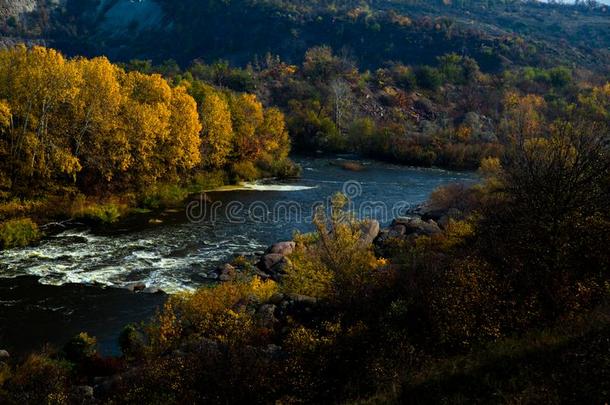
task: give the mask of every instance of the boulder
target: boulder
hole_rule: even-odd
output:
[[[92,399],[94,396],[94,388],[91,386],[85,385],[81,385],[83,386],[79,386],[75,387],[75,393],[77,397],[78,398],[82,400]]]
[[[442,232],[438,225],[433,220],[425,221],[418,217],[399,217],[394,220],[391,227],[397,227],[401,225],[405,227],[405,235],[422,235],[429,236],[437,234]]]
[[[281,304],[285,299],[285,295],[282,293],[274,293],[269,300],[270,303],[277,305]]]
[[[253,273],[257,276],[262,280],[268,280],[270,277],[270,275],[264,272],[257,268],[254,268]]]
[[[283,242],[279,242],[272,245],[266,252],[266,254],[280,254],[285,256],[289,255],[293,253],[296,246],[296,243],[293,241],[287,241]]]
[[[310,306],[316,305],[317,301],[318,300],[314,297],[307,296],[293,293],[289,294],[288,295],[288,299],[293,303],[301,304],[305,305]]]
[[[424,203],[408,210],[404,213],[407,215],[407,218],[412,216],[415,217],[420,217],[426,220],[432,219],[437,220],[441,218],[442,216],[446,214],[446,209],[431,206],[429,203]]]
[[[127,285],[126,284],[126,289],[132,292],[139,292],[144,291],[147,287],[145,283],[143,282],[135,282]]]
[[[372,243],[376,239],[380,232],[380,223],[376,220],[367,220],[362,223],[361,228],[361,234],[362,232],[361,239],[363,244],[368,245]]]
[[[259,268],[263,271],[267,273],[274,274],[279,274],[283,273],[288,263],[287,259],[284,255],[277,253],[272,253],[264,255],[259,263]]]
[[[156,287],[148,287],[141,291],[144,293],[149,294],[163,294],[164,292],[160,289]]]
[[[0,350],[0,362],[4,362],[9,360],[10,358],[10,354],[8,351],[4,350]]]
[[[257,320],[259,326],[264,328],[271,329],[277,321],[276,316],[275,318],[276,305],[272,304],[265,304],[260,307],[256,313]]]
[[[234,279],[236,276],[236,268],[229,264],[225,264],[217,269],[215,272],[218,276],[218,280],[224,282],[230,281]]]
[[[438,220],[438,224],[441,229],[446,229],[449,224],[451,219],[450,218],[448,215],[444,215]]]
[[[406,234],[407,230],[406,226],[401,224],[397,224],[392,226],[391,226],[388,232],[388,236],[391,237],[398,237],[403,236]]]

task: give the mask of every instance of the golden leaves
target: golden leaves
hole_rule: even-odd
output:
[[[81,171],[104,178],[109,182],[115,179],[133,180],[132,184],[145,185],[193,167],[201,161],[199,133],[201,129],[196,103],[183,87],[173,88],[159,75],[147,75],[137,72],[127,73],[104,58],[87,59],[83,58],[66,59],[57,51],[40,47],[17,46],[0,52],[0,101],[0,127],[9,128],[3,141],[10,146],[10,163],[21,168],[17,175],[38,178],[42,180],[56,178],[66,174],[74,178]]]
[[[203,161],[206,166],[215,168],[219,168],[226,164],[229,156],[232,150],[233,138],[233,127],[228,103],[221,94],[211,91],[205,98],[201,107],[201,116],[203,127],[202,143]]]

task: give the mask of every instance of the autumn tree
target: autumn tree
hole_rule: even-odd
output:
[[[6,169],[14,182],[19,176],[23,182],[27,178],[31,180],[52,178],[61,174],[74,175],[81,169],[80,163],[71,152],[68,134],[70,121],[65,116],[64,106],[72,103],[77,95],[81,79],[76,68],[58,52],[40,47],[35,47],[29,50],[24,46],[18,46],[0,53],[0,75],[3,79],[0,85],[0,99],[4,99],[10,107],[12,117],[11,128],[3,134],[9,147],[10,164]]]
[[[264,113],[262,104],[257,99],[255,95],[249,94],[240,94],[238,95],[233,95],[229,98],[229,102],[234,133],[234,153],[243,159],[248,160],[252,160],[260,153],[262,145],[257,137],[257,131],[264,121]]]
[[[90,60],[82,58],[75,62],[82,75],[83,81],[78,95],[73,106],[74,130],[72,144],[74,155],[78,157],[84,166],[86,173],[104,178],[109,181],[118,173],[127,169],[130,161],[130,154],[126,138],[120,129],[120,121],[117,119],[124,101],[124,96],[121,89],[121,81],[124,73],[105,58],[98,58]]]
[[[201,117],[203,129],[202,136],[202,155],[204,165],[215,168],[220,168],[226,164],[232,149],[233,139],[233,127],[228,103],[222,95],[210,89],[201,104]]]
[[[122,189],[132,189],[142,187],[160,180],[173,178],[179,173],[192,168],[200,162],[200,124],[196,103],[183,87],[172,88],[160,75],[148,75],[137,72],[127,73],[104,58],[68,60],[55,50],[38,47],[17,46],[0,52],[0,144],[2,159],[3,184],[11,184],[15,192],[30,193],[38,186],[45,188],[77,183],[86,186],[112,186]]]

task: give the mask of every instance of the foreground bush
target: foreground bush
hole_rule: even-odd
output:
[[[329,300],[337,303],[341,302],[347,304],[352,300],[363,299],[362,295],[374,287],[377,270],[386,263],[383,259],[379,260],[375,258],[370,242],[364,241],[363,234],[364,224],[352,218],[350,213],[342,211],[347,201],[342,195],[336,195],[333,200],[329,216],[323,211],[319,211],[314,222],[317,229],[316,233],[312,235],[301,235],[296,237],[297,245],[296,252],[291,256],[284,283],[284,289],[288,292],[308,295]]]

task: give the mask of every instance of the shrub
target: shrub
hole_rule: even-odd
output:
[[[68,341],[64,347],[64,353],[67,359],[73,362],[77,363],[85,359],[93,357],[97,351],[97,340],[84,332],[82,332]]]
[[[37,225],[29,218],[24,218],[22,219],[15,219],[6,221],[0,224],[0,248],[6,249],[16,247],[21,247],[26,246],[39,240],[41,235]]]
[[[237,344],[249,342],[262,337],[250,311],[249,306],[265,302],[278,290],[276,283],[272,281],[262,281],[257,276],[248,282],[240,281],[222,284],[214,288],[206,287],[190,293],[172,296],[154,322],[146,329],[150,343],[149,349],[155,353],[166,350],[181,339],[187,339],[192,336],[214,339],[225,344]]]
[[[233,164],[231,168],[231,172],[233,177],[236,181],[250,181],[255,180],[260,177],[260,172],[252,162],[248,161],[242,161]]]
[[[70,367],[67,362],[56,360],[51,357],[46,353],[30,355],[22,364],[17,367],[6,383],[8,403],[49,404],[62,404],[69,403],[70,389]]]
[[[144,341],[144,336],[136,326],[130,324],[124,327],[119,337],[119,345],[123,354],[127,357],[134,357],[139,356],[143,354],[145,342]]]
[[[276,159],[271,156],[259,161],[258,166],[265,177],[274,177],[282,179],[293,178],[300,176],[301,172],[301,167],[293,162],[289,159]]]
[[[430,295],[429,309],[435,336],[441,343],[451,346],[468,346],[490,338],[495,338],[501,336],[503,315],[502,307],[500,282],[490,269],[488,264],[476,258],[467,258],[454,261],[446,271],[441,272]]]
[[[441,73],[436,69],[428,66],[424,66],[417,69],[415,73],[418,86],[425,89],[432,90],[436,90],[442,83],[442,77]]]
[[[19,217],[30,215],[45,206],[44,201],[23,200],[14,199],[12,200],[0,203],[0,220],[4,220]]]
[[[228,183],[227,174],[221,170],[211,171],[201,172],[194,175],[191,181],[189,188],[189,192],[196,193],[200,192],[214,189],[222,186]]]
[[[477,196],[474,188],[471,188],[461,183],[453,183],[438,188],[433,191],[426,205],[431,209],[437,211],[447,211],[453,208],[462,212],[462,213],[471,211],[477,207]]]
[[[284,289],[289,292],[314,296],[319,298],[328,299],[341,303],[347,303],[356,299],[361,300],[363,295],[374,286],[375,270],[384,264],[384,260],[377,260],[373,253],[371,245],[363,244],[361,228],[363,224],[353,219],[347,212],[343,211],[346,201],[344,195],[338,194],[333,198],[330,216],[322,210],[316,215],[315,222],[317,230],[314,236],[308,235],[304,237],[297,236],[297,249],[290,257],[290,262],[284,284]]]
[[[75,198],[71,208],[71,216],[75,219],[87,220],[95,223],[108,224],[116,223],[128,210],[127,204],[116,202],[101,203],[89,200],[84,195],[80,195]]]
[[[143,207],[153,209],[164,208],[177,206],[185,200],[188,196],[188,190],[176,184],[158,184],[143,193],[140,203]]]

